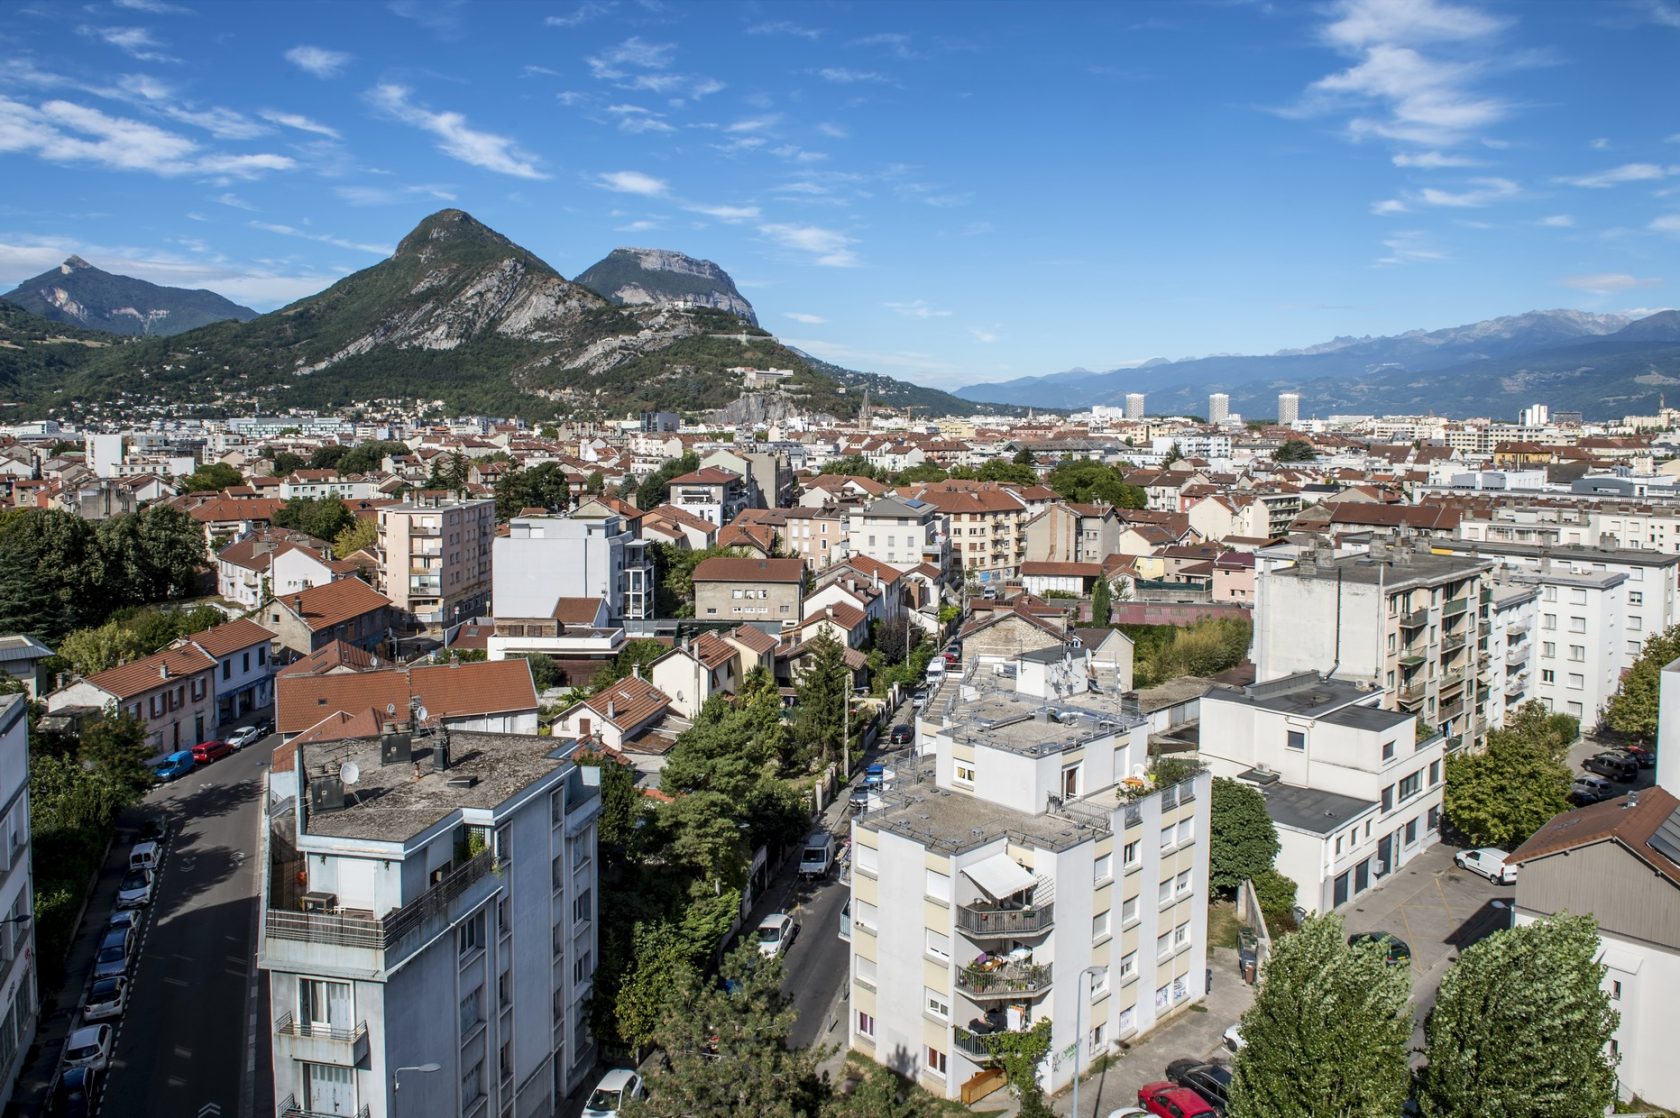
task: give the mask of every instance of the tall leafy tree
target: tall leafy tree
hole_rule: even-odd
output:
[[[668,460],[641,482],[637,490],[636,505],[643,510],[651,509],[667,501],[671,481],[675,478],[698,469],[699,463],[698,455],[691,451],[675,459]]]
[[[1680,656],[1680,626],[1673,626],[1647,639],[1639,657],[1622,678],[1606,709],[1605,722],[1615,731],[1636,736],[1647,741],[1654,741],[1657,729],[1661,671],[1664,666]]]
[[[152,754],[144,726],[140,721],[126,714],[118,714],[114,706],[107,709],[105,716],[86,726],[81,733],[80,754],[84,764],[124,789],[126,798],[131,801],[153,784],[153,778],[145,762]]]
[[[1478,754],[1455,754],[1447,758],[1443,804],[1446,816],[1472,843],[1513,849],[1554,815],[1568,808],[1571,771],[1563,762],[1559,739],[1564,733],[1536,702],[1525,707],[1511,727],[1489,733],[1486,749]]]
[[[57,652],[73,671],[84,676],[102,672],[148,653],[139,636],[131,629],[115,621],[109,621],[99,626],[76,630],[66,635],[58,645]]]
[[[944,1110],[930,1095],[907,1082],[891,1069],[882,1065],[872,1065],[850,1094],[833,1098],[823,1112],[827,1118],[939,1118]]]
[[[273,521],[276,526],[303,532],[320,540],[331,541],[353,524],[354,516],[340,498],[328,496],[319,498],[294,498],[286,502],[275,514]]]
[[[154,505],[138,514],[140,547],[144,558],[143,575],[138,588],[145,601],[154,601],[195,595],[199,590],[199,578],[207,563],[207,546],[203,530],[187,513],[167,505]]]
[[[1315,460],[1317,456],[1316,450],[1310,442],[1304,439],[1287,439],[1273,455],[1275,461],[1289,463],[1309,462]]]
[[[795,726],[795,740],[821,765],[844,759],[846,746],[844,742],[846,711],[851,685],[851,673],[845,662],[845,648],[825,631],[809,643],[809,652],[803,662],[797,687]]]
[[[1102,501],[1120,508],[1144,508],[1147,504],[1147,496],[1142,489],[1126,483],[1120,470],[1088,458],[1070,459],[1062,460],[1047,476],[1045,482],[1067,501],[1082,502]]]
[[[1597,1118],[1607,1112],[1616,1098],[1616,1076],[1608,1045],[1619,1019],[1601,985],[1606,968],[1596,960],[1601,951],[1595,920],[1588,916],[1556,916],[1498,932],[1465,950],[1444,978],[1426,1028],[1428,1064],[1420,1080],[1419,1100],[1427,1118],[1475,1118],[1496,1113],[1504,1118]]]
[[[377,543],[378,530],[376,521],[370,517],[357,517],[350,526],[339,532],[333,541],[334,554],[340,558],[348,556],[359,550],[371,547]]]
[[[245,480],[240,471],[226,463],[212,462],[200,466],[193,472],[180,479],[181,492],[205,492],[218,491],[242,485]]]
[[[1031,1028],[1019,1031],[988,1034],[983,1038],[988,1052],[1004,1071],[1009,1088],[1019,1101],[1021,1118],[1049,1118],[1050,1112],[1038,1076],[1039,1070],[1051,1047],[1052,1018],[1044,1017],[1035,1022]]]
[[[1268,813],[1264,796],[1254,787],[1229,778],[1214,778],[1210,805],[1209,888],[1228,893],[1238,888],[1243,880],[1255,878],[1272,867],[1280,846],[1276,828]]]
[[[1389,964],[1380,945],[1348,946],[1341,917],[1332,914],[1309,918],[1298,931],[1279,938],[1265,964],[1255,1002],[1242,1018],[1243,1048],[1236,1057],[1228,1114],[1233,1118],[1389,1118],[1400,1113],[1410,1083],[1407,1044],[1412,1027],[1409,968]]]
[[[1107,576],[1099,576],[1093,586],[1091,597],[1091,620],[1093,625],[1105,626],[1110,624],[1112,617],[1113,593],[1112,586]]]

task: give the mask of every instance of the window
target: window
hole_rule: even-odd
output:
[[[955,783],[972,785],[975,780],[975,767],[971,762],[955,761],[953,777]]]
[[[1186,946],[1190,943],[1191,938],[1192,924],[1187,921],[1176,926],[1173,933],[1173,941],[1175,948]]]
[[[1394,800],[1394,786],[1390,785],[1382,789],[1381,798],[1381,806],[1383,811],[1386,812],[1392,809]]]
[[[1620,1001],[1622,997],[1622,983],[1618,980],[1612,980],[1610,993],[1612,1001]]]
[[[933,929],[926,929],[925,945],[926,953],[944,961],[949,961],[951,945],[949,937]]]
[[[1160,881],[1158,891],[1158,901],[1160,906],[1164,907],[1172,903],[1173,895],[1173,883],[1171,878]]]
[[[1557,627],[1557,615],[1553,614],[1546,614],[1542,616],[1542,629],[1547,630],[1555,630]]]
[[[1111,933],[1111,910],[1105,910],[1093,917],[1092,928],[1092,941],[1096,942],[1108,937]]]
[[[929,1046],[925,1049],[927,1070],[943,1079],[947,1073],[947,1057],[945,1052]]]
[[[873,989],[877,980],[877,972],[876,961],[861,955],[856,955],[856,979],[862,983]]]
[[[483,1062],[481,1058],[470,1066],[464,1073],[461,1080],[461,1096],[462,1112],[470,1110],[472,1105],[483,1093]]]
[[[1556,657],[1556,642],[1542,642],[1542,658],[1552,659]]]
[[[551,864],[551,878],[553,891],[557,893],[563,889],[565,875],[563,854],[555,854]]]
[[[1585,647],[1578,645],[1570,645],[1568,659],[1573,662],[1584,662],[1585,658]]]
[[[949,996],[934,989],[924,987],[926,1013],[943,1020],[948,1021],[950,1017],[950,1007]]]
[[[1634,606],[1641,606],[1643,603],[1643,595],[1641,591],[1629,591],[1627,596],[1629,605]]]
[[[1304,731],[1289,730],[1287,733],[1287,749],[1298,751],[1303,751],[1306,743],[1306,736]]]
[[[1193,840],[1194,818],[1181,820],[1177,825],[1177,832],[1176,837],[1177,843],[1181,845]]]
[[[1555,683],[1555,671],[1550,669],[1541,669],[1541,683]]]
[[[1135,896],[1124,899],[1122,904],[1121,919],[1123,927],[1128,927],[1137,922],[1139,918],[1139,898]]]
[[[1382,743],[1382,748],[1381,757],[1384,762],[1390,761],[1394,758],[1396,745],[1395,741],[1390,741]]]
[[[1093,1001],[1109,993],[1109,967],[1103,966],[1096,969],[1091,978],[1091,996]]]
[[[1587,591],[1583,588],[1571,588],[1569,592],[1569,603],[1583,605],[1587,604]]]
[[[1418,819],[1412,819],[1405,825],[1404,838],[1405,845],[1409,847],[1415,845],[1418,839]]]
[[[347,1029],[352,1028],[352,986],[348,983],[314,979],[299,979],[299,1020],[315,1028],[328,1029],[332,1028]]]
[[[859,927],[870,930],[875,930],[878,926],[878,913],[877,906],[873,903],[854,898],[852,922]]]
[[[1119,976],[1122,981],[1129,981],[1137,976],[1137,952],[1133,951],[1125,954],[1122,958],[1119,965]]]
[[[475,989],[461,999],[459,1007],[459,1016],[460,1032],[463,1037],[472,1032],[483,1020],[481,990]]]
[[[1586,622],[1584,617],[1573,616],[1569,618],[1569,631],[1573,633],[1584,633],[1586,630]]]
[[[1172,951],[1172,933],[1169,931],[1160,934],[1157,938],[1157,955],[1158,959],[1163,959],[1170,955]]]
[[[231,678],[232,660],[223,660],[221,664],[222,668],[222,679],[225,681]]]
[[[1335,838],[1334,853],[1335,857],[1340,858],[1343,852],[1343,837],[1339,835]]]
[[[1583,712],[1583,708],[1581,702],[1570,701],[1566,703],[1566,713],[1579,720],[1582,716]]]
[[[1630,631],[1638,631],[1642,630],[1642,619],[1639,615],[1635,614],[1627,617],[1627,626]]]
[[[873,1039],[875,1035],[875,1019],[869,1014],[858,1010],[856,1031],[858,1035]]]
[[[878,852],[877,848],[860,844],[854,844],[853,857],[855,870],[861,871],[871,876],[876,876],[878,872]]]
[[[1177,896],[1182,896],[1186,895],[1191,891],[1193,883],[1193,873],[1189,869],[1181,872],[1177,875],[1175,883]]]
[[[1567,676],[1567,688],[1574,690],[1580,690],[1584,688],[1584,675],[1577,673],[1569,673]]]
[[[1160,845],[1163,851],[1169,850],[1174,846],[1175,840],[1175,827],[1170,824],[1161,828],[1160,839]]]
[[[461,924],[458,930],[458,954],[463,956],[480,947],[484,940],[483,923],[483,913],[478,913]]]
[[[1140,841],[1134,840],[1125,845],[1123,849],[1123,864],[1128,870],[1140,864],[1141,859],[1140,848]]]
[[[1430,807],[1427,813],[1427,830],[1432,833],[1439,830],[1441,815],[1441,810],[1437,807]]]
[[[1429,781],[1431,788],[1441,783],[1441,775],[1442,763],[1439,761],[1433,761],[1429,767]]]
[[[1097,857],[1094,861],[1093,878],[1095,883],[1101,883],[1112,879],[1112,853],[1106,853]]]
[[[1399,784],[1399,802],[1404,802],[1416,796],[1421,789],[1423,774],[1421,770],[1404,777]]]
[[[926,871],[925,894],[931,899],[943,902],[949,903],[951,898],[951,878],[947,875],[930,869]]]

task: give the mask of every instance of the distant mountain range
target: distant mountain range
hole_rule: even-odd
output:
[[[258,312],[234,303],[213,292],[161,286],[140,279],[108,273],[73,255],[56,268],[25,281],[2,298],[29,312],[52,321],[124,335],[143,336],[170,336],[223,320],[246,321],[256,317]]]
[[[575,278],[574,282],[590,289],[617,305],[685,303],[726,311],[757,327],[758,321],[751,305],[737,290],[730,276],[718,265],[673,251],[656,249],[618,248]]]
[[[170,337],[118,338],[107,333],[62,340],[67,330],[19,308],[1,318],[0,352],[0,397],[7,402],[69,415],[99,404],[117,412],[161,402],[212,409],[334,408],[377,399],[441,400],[450,412],[547,417],[620,415],[647,408],[699,413],[728,406],[743,394],[740,367],[795,369],[778,391],[782,413],[795,406],[845,419],[856,414],[865,383],[882,403],[915,402],[929,414],[967,414],[973,406],[946,393],[817,364],[750,323],[751,310],[720,267],[673,253],[641,250],[633,262],[616,252],[592,270],[626,305],[564,278],[541,259],[458,209],[429,216],[401,241],[392,257],[277,311],[241,321],[221,321]],[[735,293],[737,312],[700,304],[696,286],[672,277],[691,277],[720,299]],[[606,282],[609,263],[626,283]],[[621,294],[633,275],[638,296]]]
[[[1413,331],[1391,337],[1338,338],[1324,344],[1262,356],[1227,355],[1171,361],[1158,359],[1136,367],[1097,372],[1078,370],[962,388],[956,394],[967,400],[1075,408],[1123,404],[1127,393],[1145,392],[1151,414],[1205,414],[1209,393],[1227,392],[1232,410],[1257,419],[1275,416],[1278,392],[1299,392],[1302,415],[1363,414],[1513,415],[1522,407],[1537,402],[1599,418],[1653,412],[1665,394],[1680,402],[1680,312],[1666,311],[1635,320],[1623,315],[1553,310],[1503,317],[1437,331]]]

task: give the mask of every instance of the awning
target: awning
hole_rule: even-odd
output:
[[[1005,854],[999,852],[961,871],[995,901],[1035,887],[1036,881],[1034,876]]]

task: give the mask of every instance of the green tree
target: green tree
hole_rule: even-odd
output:
[[[260,452],[262,457],[269,459],[272,464],[272,475],[278,477],[286,477],[308,465],[306,459],[292,452],[265,447]]]
[[[1029,448],[1023,447],[1014,454],[1011,461],[1016,465],[1030,467],[1035,465],[1035,457]]]
[[[61,510],[18,510],[0,518],[0,618],[8,632],[37,634],[52,643],[77,626],[98,622],[120,602],[98,580],[100,568],[92,529],[86,521]]]
[[[1268,867],[1259,871],[1252,876],[1257,901],[1269,924],[1282,924],[1293,927],[1294,918],[1293,912],[1298,900],[1298,885],[1294,880],[1272,868]]]
[[[1243,881],[1271,869],[1280,847],[1280,840],[1267,810],[1264,796],[1253,786],[1228,778],[1214,778],[1210,805],[1209,888],[1228,894],[1237,889]]]
[[[698,455],[693,452],[687,452],[679,457],[665,462],[655,471],[642,481],[637,491],[636,502],[639,509],[648,510],[667,502],[671,482],[674,478],[699,469]]]
[[[1595,1118],[1608,1112],[1616,1097],[1616,1073],[1608,1048],[1619,1019],[1601,985],[1606,968],[1598,960],[1602,949],[1592,916],[1555,916],[1497,932],[1466,949],[1443,977],[1436,1004],[1426,1023],[1428,1063],[1420,1079],[1419,1101],[1427,1118],[1479,1118],[1493,1113],[1510,1118]]]
[[[695,567],[708,558],[723,556],[739,556],[744,553],[739,549],[730,547],[714,547],[692,550],[673,544],[655,544],[655,564],[658,575],[656,612],[661,617],[692,618],[694,609],[692,576]]]
[[[1091,597],[1091,621],[1094,626],[1106,626],[1110,624],[1112,617],[1113,593],[1111,584],[1105,574],[1097,578],[1093,586]]]
[[[303,532],[320,540],[331,541],[354,523],[355,518],[343,501],[336,497],[328,496],[317,498],[294,498],[286,502],[274,515],[273,522],[276,526]]]
[[[386,456],[400,456],[408,453],[407,445],[397,441],[368,441],[351,448],[338,459],[337,468],[343,475],[364,475],[382,471]]]
[[[144,562],[137,581],[137,590],[144,600],[152,601],[193,596],[199,592],[199,582],[208,562],[207,546],[203,530],[188,514],[171,506],[158,503],[137,514],[139,543]]]
[[[541,653],[529,653],[521,655],[527,662],[531,672],[534,686],[539,695],[555,686],[559,679],[559,670],[552,656]]]
[[[1634,736],[1646,742],[1654,741],[1657,729],[1661,671],[1664,666],[1680,656],[1680,626],[1673,626],[1648,638],[1634,664],[1623,674],[1616,692],[1606,708],[1605,722],[1613,731]]]
[[[1309,462],[1316,459],[1317,455],[1313,445],[1305,439],[1291,438],[1281,445],[1274,453],[1273,457],[1276,462],[1291,463]]]
[[[1380,945],[1348,946],[1341,917],[1331,914],[1309,918],[1298,931],[1279,938],[1265,964],[1255,1001],[1241,1021],[1244,1046],[1235,1059],[1228,1114],[1233,1118],[1386,1118],[1400,1113],[1410,1082],[1407,1046],[1412,1027],[1409,968],[1389,965]]]
[[[671,1020],[685,1012],[692,1002],[699,979],[694,965],[678,929],[667,923],[638,923],[632,933],[633,962],[616,994],[615,1011],[618,1036],[638,1054],[653,1043]]]
[[[77,630],[66,635],[57,647],[57,655],[77,674],[85,676],[99,673],[149,653],[136,633],[115,621],[109,621],[99,626]]]
[[[846,666],[844,647],[825,631],[812,640],[797,683],[794,730],[796,742],[820,765],[844,761],[846,747],[842,740],[852,680],[850,669]]]
[[[855,1089],[848,1095],[833,1097],[824,1111],[826,1118],[938,1118],[944,1112],[931,1095],[908,1082],[891,1069],[874,1063],[858,1082]]]
[[[1100,501],[1121,508],[1144,508],[1147,504],[1147,494],[1140,488],[1127,484],[1118,469],[1088,458],[1073,459],[1069,458],[1059,463],[1045,478],[1045,483],[1066,500],[1081,503]]]
[[[1488,845],[1513,849],[1555,815],[1569,807],[1570,770],[1561,758],[1568,744],[1558,745],[1567,730],[1555,724],[1539,703],[1530,703],[1516,716],[1511,728],[1489,732],[1485,751],[1476,754],[1458,753],[1447,757],[1443,806],[1447,818],[1474,846]]]
[[[338,533],[333,541],[334,555],[341,559],[361,550],[373,547],[378,541],[378,529],[376,520],[371,517],[356,517],[353,523]]]
[[[826,1091],[816,1068],[826,1053],[822,1048],[792,1048],[787,1041],[796,1016],[791,997],[783,992],[784,965],[780,957],[762,957],[751,942],[745,942],[724,959],[720,984],[702,988],[671,1010],[654,1034],[670,1065],[647,1079],[648,1098],[626,1104],[622,1111],[626,1118],[811,1118],[818,1113]]]
[[[638,830],[649,813],[648,801],[636,787],[635,777],[629,768],[608,757],[593,753],[579,753],[578,763],[598,767],[601,771],[601,809],[597,826],[601,845],[629,851],[636,840]]]
[[[1161,464],[1163,468],[1169,467],[1183,458],[1182,450],[1179,443],[1175,440],[1170,446],[1168,450],[1164,456]]]
[[[1038,1076],[1040,1067],[1049,1052],[1051,1041],[1052,1019],[1043,1016],[1027,1030],[987,1034],[982,1039],[989,1054],[1004,1072],[1009,1087],[1020,1103],[1020,1115],[1024,1118],[1050,1114]]]
[[[525,508],[539,508],[551,512],[565,511],[571,503],[570,484],[559,462],[545,462],[526,469],[511,469],[499,479],[495,488],[497,518],[506,521]]]
[[[975,473],[975,479],[982,481],[1004,482],[1025,485],[1036,484],[1039,480],[1036,471],[1030,466],[1000,459],[989,459]]]
[[[599,470],[594,470],[587,476],[585,483],[585,492],[590,495],[599,496],[605,491],[605,481],[603,473]]]
[[[238,469],[221,462],[212,462],[200,466],[191,473],[179,479],[181,492],[200,492],[219,491],[244,484],[244,477]]]
[[[946,480],[950,476],[945,469],[932,462],[925,461],[901,471],[893,477],[894,484],[902,486],[920,483],[935,483]]]
[[[144,762],[153,755],[143,723],[129,715],[119,713],[113,705],[98,719],[85,726],[81,734],[79,750],[82,762],[122,789],[127,802],[136,799],[154,783],[154,777]]]

